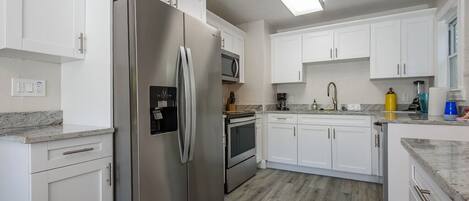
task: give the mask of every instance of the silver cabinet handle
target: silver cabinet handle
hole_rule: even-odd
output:
[[[301,81],[301,71],[298,71],[298,80]]]
[[[406,64],[403,64],[403,74],[406,75]]]
[[[336,59],[337,57],[338,59],[338,48],[335,48]]]
[[[422,189],[416,185],[414,185],[414,189],[415,189],[421,201],[429,201],[429,199],[424,195],[427,194],[425,195],[429,195],[432,193],[428,190]]]
[[[85,152],[92,151],[95,149],[93,148],[82,148],[84,149],[75,150],[64,152],[63,153],[64,157],[65,155],[69,155]]]
[[[287,120],[287,118],[276,117],[278,118],[275,119],[280,120]]]
[[[397,64],[397,75],[400,75],[400,64]]]
[[[335,128],[332,128],[333,132],[333,139],[336,139],[336,133]]]
[[[380,138],[379,134],[376,134],[375,137],[375,147],[378,147],[379,149],[380,145]]]
[[[85,37],[84,33],[80,33],[79,38],[78,36],[79,42],[79,47],[78,51],[82,54],[84,54],[85,50],[84,45],[85,47]]]
[[[331,137],[330,128],[328,128],[328,139],[332,138]]]
[[[191,116],[190,133],[191,133],[190,138],[189,157],[189,161],[192,161],[193,159],[195,147],[196,133],[197,116],[196,107],[197,101],[196,96],[196,92],[195,75],[194,73],[195,69],[193,64],[192,53],[190,48],[186,48],[187,59],[188,63],[189,78],[190,88],[190,105],[191,103],[190,112]]]
[[[293,129],[294,133],[293,133],[295,137],[296,135],[296,127],[294,125]]]
[[[225,38],[222,38],[222,48],[225,48]]]
[[[330,48],[330,58],[333,59],[333,50],[334,49]]]
[[[108,174],[108,178],[107,181],[109,186],[112,186],[112,165],[110,162],[107,167],[109,175]]]

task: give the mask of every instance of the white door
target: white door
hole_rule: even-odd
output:
[[[370,56],[370,25],[366,25],[356,26],[339,29],[334,31],[334,59],[343,59],[364,58]]]
[[[31,175],[31,201],[109,201],[113,201],[113,188],[112,184],[113,180],[112,176],[112,157],[92,161],[38,173]]]
[[[393,78],[400,77],[401,73],[400,64],[401,60],[400,53],[400,21],[390,21],[386,22],[378,23],[371,25],[371,38],[370,61],[370,79],[385,78]]]
[[[268,140],[268,160],[272,162],[276,162],[280,163],[297,165],[297,146],[296,127],[295,125],[287,124],[268,124],[268,132],[267,136]]]
[[[225,31],[221,31],[221,35],[222,39],[221,43],[222,49],[227,51],[232,52],[234,51],[233,44],[233,36],[229,33]]]
[[[303,82],[302,68],[303,70],[302,57],[302,40],[301,35],[290,35],[288,36],[279,36],[272,39],[272,71],[273,75],[272,79],[273,83],[286,83]]]
[[[327,169],[332,169],[331,141],[331,135],[329,127],[321,126],[299,125],[298,128],[298,164],[302,166]]]
[[[303,39],[303,62],[306,63],[310,62],[327,61],[333,60],[333,55],[334,57],[333,50],[334,43],[333,36],[334,36],[333,31],[325,31],[323,32],[317,32],[307,33],[302,35]]]
[[[22,0],[22,15],[20,19],[22,19],[22,33],[19,33],[22,37],[23,50],[53,55],[75,58],[83,58],[85,45],[85,32],[86,0]]]
[[[406,19],[401,21],[401,44],[402,76],[405,77],[433,76],[433,40],[433,17],[423,17],[410,19]]]
[[[177,1],[177,7],[182,11],[200,20],[201,21],[206,22],[206,1],[204,0],[174,0],[172,1]]]
[[[333,169],[339,171],[371,175],[372,171],[371,162],[372,143],[371,130],[370,128],[342,127],[334,127],[333,130],[332,151],[333,157]]]

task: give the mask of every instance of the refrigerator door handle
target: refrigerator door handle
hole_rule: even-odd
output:
[[[187,61],[187,57],[186,53],[185,48],[181,46],[179,51],[177,63],[177,73],[176,80],[178,91],[177,99],[179,111],[178,109],[178,136],[180,153],[181,161],[184,164],[188,162],[189,149],[190,133],[190,116],[187,114],[190,113],[191,103],[189,100],[190,96],[189,87],[190,89],[188,66]],[[184,90],[184,94],[180,94],[180,90]]]
[[[193,63],[192,55],[191,50],[190,48],[186,48],[186,51],[188,60],[188,64],[190,83],[191,95],[190,99],[191,103],[191,129],[190,144],[189,151],[190,149],[189,156],[189,161],[192,161],[193,159],[195,149],[196,131],[196,120],[197,116],[196,111],[196,103],[197,105],[196,98],[196,87],[194,71],[195,71]]]

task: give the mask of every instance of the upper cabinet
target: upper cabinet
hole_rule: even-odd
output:
[[[240,29],[233,25],[211,12],[207,10],[207,23],[212,26],[220,30],[221,34],[221,49],[239,55],[240,59],[240,83],[244,83],[244,77],[245,55],[245,37],[246,33]]]
[[[161,0],[161,1],[178,9],[202,21],[202,22],[206,22],[206,0]]]
[[[433,24],[434,22],[433,16],[425,16],[421,17],[410,18],[399,20],[389,21],[372,24],[371,39],[370,79],[389,78],[412,77],[417,77],[434,76],[433,66],[434,34]]]
[[[271,57],[272,83],[294,83],[303,82],[303,64],[305,63],[370,58],[370,79],[421,77],[434,76],[434,21],[435,9],[432,8],[392,15],[316,27],[275,34],[271,35]]]
[[[370,43],[370,25],[362,25],[360,26],[355,26],[332,30],[328,31],[324,31],[305,33],[302,35],[303,39],[303,63],[316,62],[347,59],[361,58],[370,57],[369,45]]]
[[[285,36],[281,36],[272,38],[271,52],[272,58],[272,83],[290,83],[303,82],[303,76],[302,51],[302,39],[301,35],[289,35]]]
[[[86,51],[86,40],[85,19],[86,11],[85,0],[43,0],[39,1],[33,0],[0,0],[0,9],[3,14],[0,17],[0,56],[10,56],[55,62],[62,62],[84,58]]]

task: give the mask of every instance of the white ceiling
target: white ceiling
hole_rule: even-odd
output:
[[[325,11],[294,17],[284,5],[278,0],[207,0],[207,5],[208,9],[226,20],[236,25],[259,20],[264,20],[273,26],[274,29],[287,29],[295,27],[303,26],[348,18],[356,16],[364,15],[420,5],[432,6],[435,0],[325,0]]]

